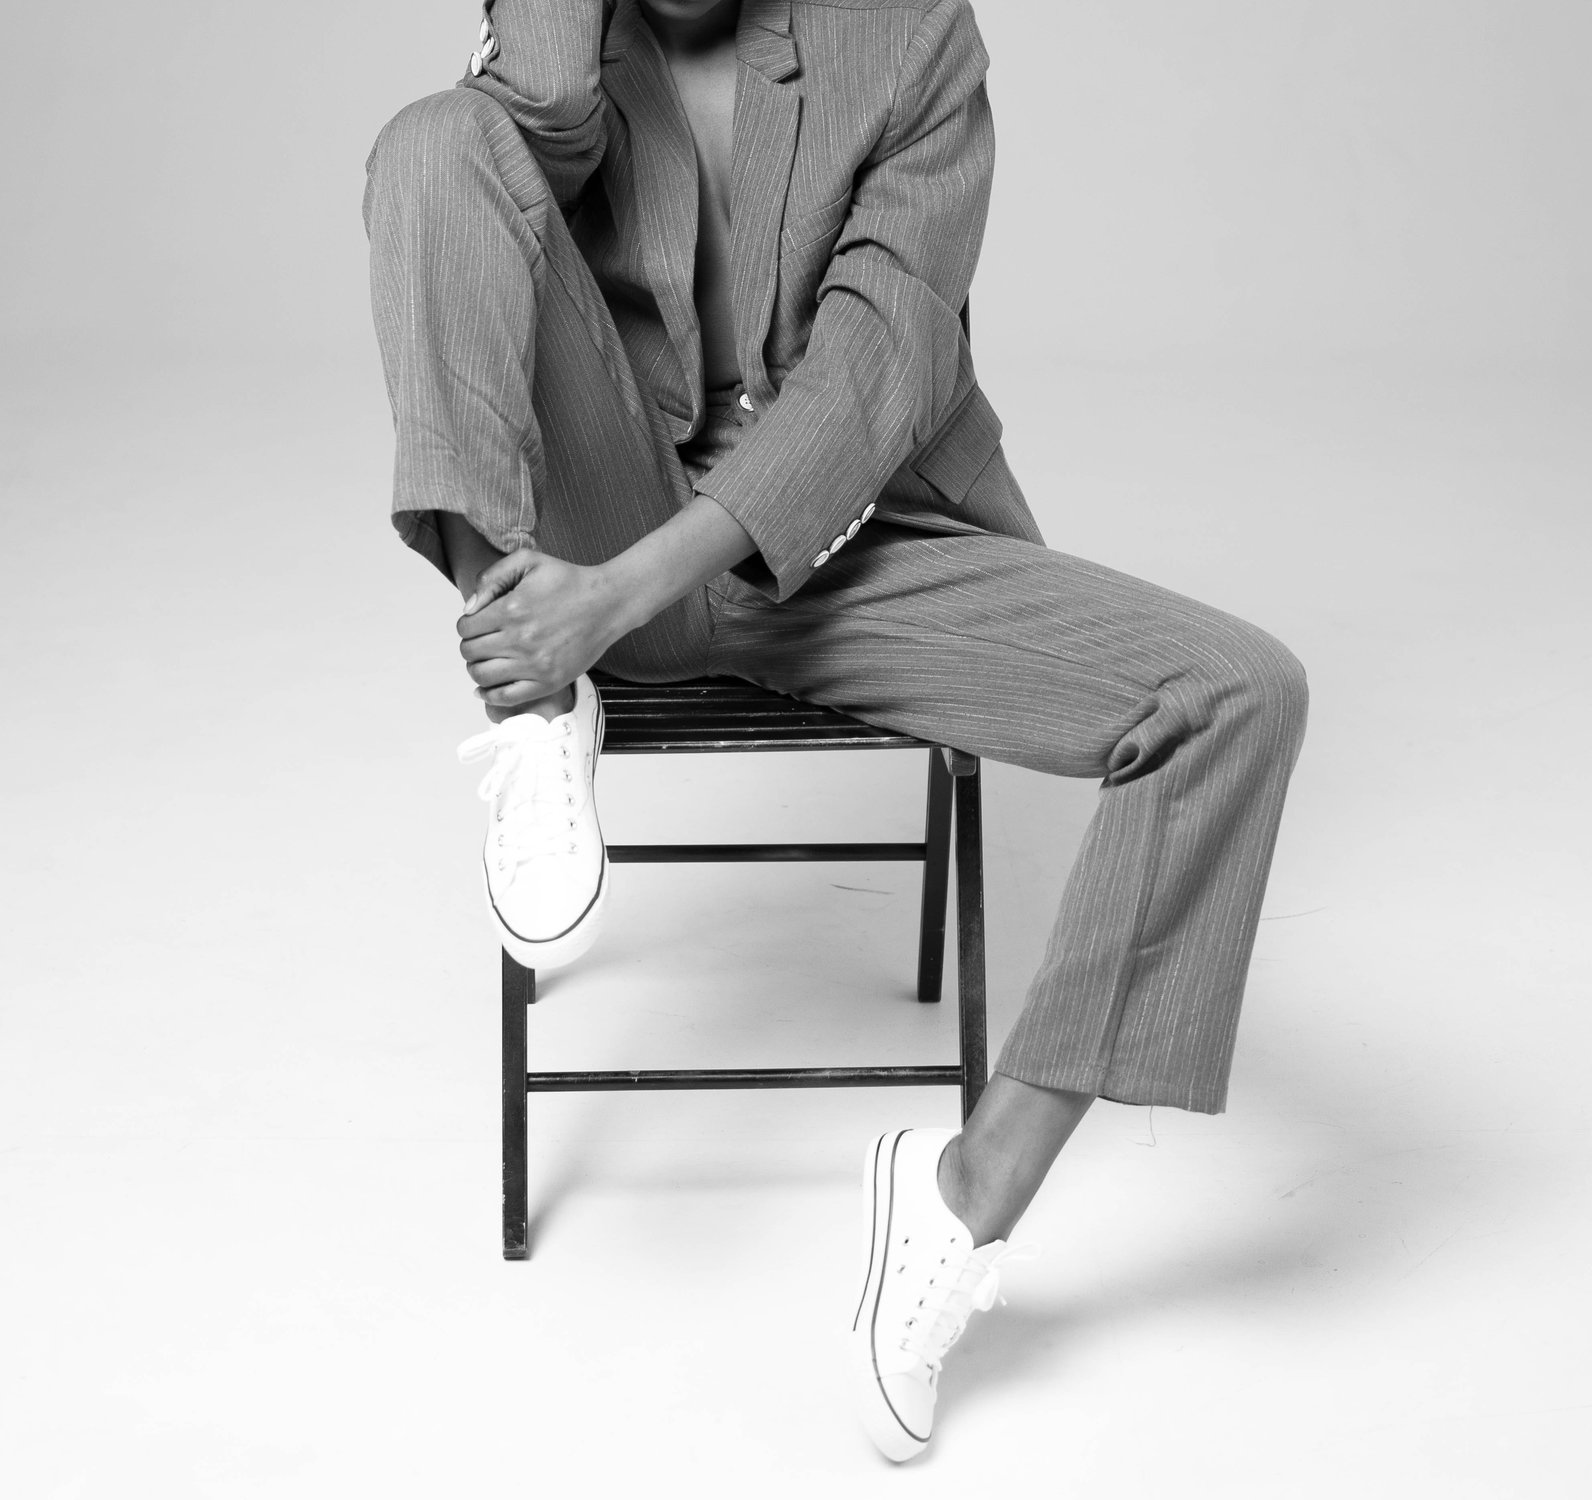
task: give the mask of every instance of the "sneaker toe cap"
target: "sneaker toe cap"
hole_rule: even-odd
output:
[[[931,1435],[936,1393],[919,1374],[880,1372],[871,1360],[864,1359],[863,1370],[865,1389],[862,1413],[867,1431],[879,1450],[894,1461],[904,1461],[923,1451]]]
[[[606,875],[600,844],[588,857],[558,863],[562,868],[538,868],[542,862],[531,863],[509,873],[493,870],[488,852],[488,895],[500,921],[512,934],[528,942],[547,942],[562,936],[578,925],[598,899]]]

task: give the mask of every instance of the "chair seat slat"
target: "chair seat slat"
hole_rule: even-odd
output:
[[[603,754],[608,755],[690,753],[732,753],[746,751],[814,751],[924,748],[919,742],[906,740],[821,738],[745,739],[695,739],[680,738],[605,743]]]
[[[601,672],[592,674],[603,700],[606,723],[605,753],[654,753],[772,749],[904,748],[926,744],[914,736],[864,723],[836,709],[804,702],[735,678],[701,678],[666,684],[634,684]]]
[[[837,722],[796,718],[783,719],[772,717],[749,720],[728,719],[714,715],[671,717],[636,721],[613,716],[607,720],[606,736],[687,734],[691,735],[762,736],[773,738],[804,735],[824,738],[838,735],[860,739],[893,738],[911,740],[909,736],[847,721]]]

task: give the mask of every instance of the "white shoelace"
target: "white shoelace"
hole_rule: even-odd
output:
[[[944,1356],[964,1332],[973,1311],[988,1311],[998,1299],[999,1267],[1007,1262],[1031,1259],[1039,1254],[1037,1244],[1028,1243],[1005,1247],[988,1258],[972,1250],[942,1260],[942,1268],[930,1276],[927,1292],[918,1304],[919,1310],[907,1318],[900,1348],[925,1364],[935,1374],[939,1374]]]
[[[522,863],[539,856],[578,853],[578,818],[587,796],[586,774],[574,751],[578,744],[572,720],[567,717],[544,728],[500,724],[469,738],[458,746],[459,761],[467,763],[492,755],[493,763],[477,789],[480,798],[493,804],[494,821],[489,849],[500,873],[511,876]]]

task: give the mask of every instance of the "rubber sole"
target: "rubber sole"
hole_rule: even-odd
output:
[[[567,932],[556,938],[542,942],[529,941],[512,932],[497,913],[484,870],[482,874],[483,893],[490,917],[502,947],[523,967],[543,971],[569,966],[587,953],[598,937],[609,888],[609,865],[605,851],[599,878],[599,888],[596,898],[579,921]]]
[[[879,1376],[873,1350],[873,1317],[886,1271],[890,1220],[890,1183],[894,1146],[904,1131],[884,1133],[869,1145],[865,1154],[863,1180],[864,1191],[863,1250],[868,1268],[863,1294],[848,1337],[850,1374],[858,1414],[870,1439],[885,1457],[897,1463],[909,1460],[925,1450],[929,1440],[906,1429],[889,1400]]]

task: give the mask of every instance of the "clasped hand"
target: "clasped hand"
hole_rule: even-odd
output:
[[[457,625],[461,652],[480,699],[491,708],[516,710],[558,693],[594,664],[629,627],[622,617],[621,602],[604,569],[573,564],[523,547],[484,569]]]

